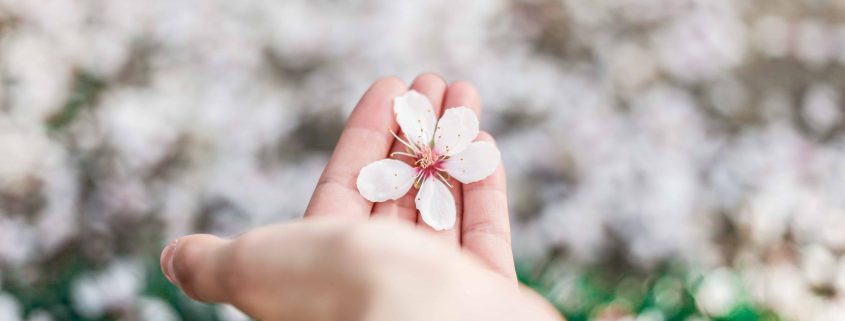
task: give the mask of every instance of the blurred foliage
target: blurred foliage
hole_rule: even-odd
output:
[[[633,269],[609,269],[605,263],[580,269],[578,273],[557,269],[561,264],[554,257],[534,267],[524,263],[517,265],[519,281],[535,290],[555,305],[561,313],[570,321],[603,320],[619,320],[658,312],[665,321],[717,320],[724,321],[775,321],[782,320],[772,311],[743,300],[727,316],[708,317],[696,306],[695,290],[701,280],[700,276],[676,263],[667,263],[647,273]],[[97,264],[77,256],[58,258],[49,266],[61,267],[43,274],[36,284],[21,283],[21,278],[5,278],[4,289],[19,299],[25,315],[37,311],[47,311],[57,320],[87,320],[91,321],[122,320],[132,316],[132,311],[112,311],[99,318],[86,318],[76,311],[71,300],[72,282],[78,275],[99,270]],[[168,303],[181,320],[216,321],[221,320],[213,305],[198,303],[187,297],[167,280],[159,270],[157,258],[151,257],[144,263],[147,281],[141,295],[158,298]]]
[[[46,311],[56,320],[81,320],[92,321],[125,320],[128,316],[132,321],[133,311],[110,311],[101,317],[95,318],[89,318],[82,315],[75,309],[72,299],[72,284],[74,279],[83,274],[94,272],[100,269],[95,263],[80,257],[65,257],[58,260],[51,265],[56,270],[42,274],[40,279],[34,284],[29,284],[22,282],[22,278],[7,278],[4,283],[4,290],[17,298],[21,304],[25,316],[37,311]],[[145,287],[140,294],[145,296],[158,298],[169,303],[181,320],[216,321],[220,320],[215,312],[214,305],[200,303],[192,300],[186,296],[176,287],[170,283],[160,271],[157,258],[150,258],[145,264],[146,278]]]
[[[736,305],[726,316],[709,316],[696,305],[695,291],[701,280],[701,276],[678,263],[669,262],[647,272],[627,267],[623,269],[613,268],[608,263],[575,269],[576,272],[555,270],[565,263],[557,262],[556,256],[552,256],[536,268],[518,262],[517,267],[520,282],[533,289],[552,302],[568,321],[607,320],[618,320],[660,312],[656,320],[675,321],[709,320],[732,321],[773,321],[782,320],[773,311],[753,304],[747,299]]]
[[[98,95],[106,88],[106,83],[101,79],[91,74],[84,72],[77,72],[73,84],[73,88],[71,91],[71,96],[57,113],[51,116],[47,121],[47,126],[50,131],[57,131],[62,129],[69,125],[83,108],[95,106]]]

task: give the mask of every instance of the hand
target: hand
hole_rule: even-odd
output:
[[[192,235],[176,240],[162,252],[161,263],[165,275],[189,296],[200,301],[231,303],[252,317],[262,320],[561,320],[553,308],[531,291],[517,286],[511,249],[504,170],[500,165],[494,174],[482,181],[461,186],[456,181],[452,191],[457,203],[458,221],[455,229],[436,232],[417,219],[413,191],[399,200],[373,204],[359,195],[355,184],[358,171],[368,163],[384,158],[391,150],[402,150],[386,129],[398,130],[392,111],[392,99],[403,94],[408,88],[397,78],[385,78],[374,83],[355,108],[333,154],[316,187],[303,221],[259,228],[232,240],[223,240],[207,235]],[[473,86],[463,81],[448,85],[436,75],[425,74],[415,80],[411,88],[428,96],[439,114],[443,108],[464,105],[480,114],[479,97]],[[488,134],[482,133],[478,138],[493,141]]]

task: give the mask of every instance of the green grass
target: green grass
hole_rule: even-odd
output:
[[[702,278],[681,265],[668,263],[652,271],[641,271],[628,267],[620,269],[606,264],[577,269],[573,272],[562,271],[556,268],[554,260],[545,267],[534,269],[524,264],[518,264],[518,275],[521,282],[537,291],[556,306],[561,313],[570,321],[582,321],[596,319],[599,315],[614,314],[638,315],[644,312],[660,311],[666,321],[707,320],[734,321],[772,321],[781,320],[775,313],[768,309],[752,304],[748,298],[743,298],[728,315],[719,317],[708,317],[697,307],[694,292]]]

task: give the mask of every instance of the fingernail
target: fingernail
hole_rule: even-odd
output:
[[[175,276],[173,266],[173,256],[178,240],[178,238],[166,246],[162,252],[160,260],[161,267],[164,274],[167,279],[173,284],[178,286],[179,285],[178,281]]]

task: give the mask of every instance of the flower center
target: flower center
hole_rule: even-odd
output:
[[[445,171],[442,167],[442,163],[447,157],[444,155],[440,155],[429,145],[418,145],[402,139],[391,130],[389,130],[397,140],[407,147],[407,152],[395,152],[391,153],[391,157],[397,155],[409,157],[415,160],[414,164],[417,170],[416,180],[414,186],[418,188],[423,180],[433,177],[437,177],[444,182],[447,186],[452,187],[449,182],[448,175],[444,176]]]
[[[417,154],[417,159],[416,163],[420,168],[424,170],[434,166],[432,165],[437,165],[440,161],[438,156],[436,152],[435,152],[430,148],[426,147]]]

